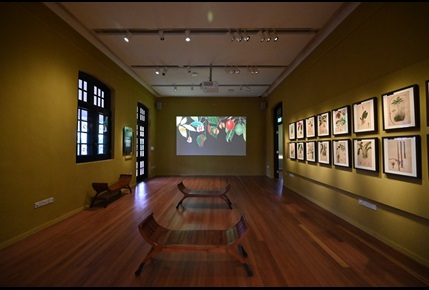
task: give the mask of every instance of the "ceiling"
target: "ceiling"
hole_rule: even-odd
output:
[[[359,2],[45,2],[45,4],[149,90],[158,97],[265,97],[327,36],[356,8]],[[185,41],[185,30],[189,30],[190,42]],[[123,40],[127,34],[131,37],[128,43]],[[250,37],[248,41],[236,39]],[[279,40],[274,41],[275,34]],[[266,41],[269,35],[272,40]]]

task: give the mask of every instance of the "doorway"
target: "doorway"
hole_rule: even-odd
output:
[[[148,141],[148,108],[139,102],[137,105],[137,113],[136,136],[136,182],[138,183],[144,181],[148,176],[147,170],[148,154],[148,145],[147,147]]]
[[[274,107],[273,115],[274,119],[273,121],[274,127],[274,160],[273,164],[274,168],[274,178],[283,178],[283,155],[284,157],[283,150],[283,134],[282,111],[282,101]]]

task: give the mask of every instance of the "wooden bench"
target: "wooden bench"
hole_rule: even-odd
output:
[[[107,183],[93,182],[92,187],[96,192],[96,193],[92,200],[90,207],[92,208],[97,200],[104,200],[104,207],[107,207],[109,199],[113,197],[117,192],[121,193],[121,189],[128,189],[132,194],[132,190],[130,186],[130,183],[132,179],[132,174],[120,174],[118,181],[110,185]]]
[[[179,190],[183,193],[184,196],[179,202],[176,206],[176,209],[180,206],[185,199],[191,197],[217,197],[222,199],[226,201],[230,209],[232,209],[232,204],[228,197],[226,195],[230,189],[232,185],[228,182],[225,188],[221,190],[202,190],[190,189],[185,186],[182,180],[177,186]]]
[[[162,252],[224,252],[228,253],[237,259],[244,267],[248,276],[254,276],[246,261],[247,254],[244,248],[240,243],[245,236],[249,228],[249,225],[245,217],[244,213],[241,213],[241,218],[235,225],[225,230],[174,230],[168,229],[159,225],[151,212],[139,225],[138,228],[140,233],[144,240],[152,246],[149,252],[139,266],[135,273],[136,277],[140,274],[146,262],[156,255]],[[239,252],[234,251],[236,246]]]

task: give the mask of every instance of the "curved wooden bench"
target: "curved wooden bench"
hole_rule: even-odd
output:
[[[215,197],[220,198],[226,201],[230,209],[232,209],[232,204],[228,197],[226,195],[229,191],[232,185],[228,182],[225,188],[221,190],[200,190],[190,189],[185,186],[182,180],[177,186],[179,190],[183,193],[184,196],[179,202],[176,206],[176,209],[180,206],[185,199],[191,197]]]
[[[140,233],[144,240],[152,246],[149,252],[139,266],[135,273],[136,277],[140,274],[146,262],[156,255],[162,252],[224,252],[228,253],[237,259],[244,267],[248,276],[254,276],[246,261],[247,254],[244,248],[240,243],[245,236],[249,228],[249,225],[245,217],[244,213],[241,213],[241,218],[235,225],[225,230],[173,230],[160,226],[154,218],[153,213],[151,213],[139,224],[138,228]],[[239,254],[234,250],[237,246]]]
[[[92,186],[96,193],[92,200],[90,207],[92,208],[93,207],[96,200],[104,200],[104,207],[106,207],[110,198],[117,192],[124,188],[129,190],[132,194],[132,190],[130,186],[130,183],[132,179],[132,174],[120,174],[118,181],[110,185],[107,183],[94,182],[93,181]]]

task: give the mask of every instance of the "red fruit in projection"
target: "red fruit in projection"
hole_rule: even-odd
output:
[[[226,122],[226,129],[230,130],[230,131],[234,129],[235,125],[234,120],[230,119]]]

